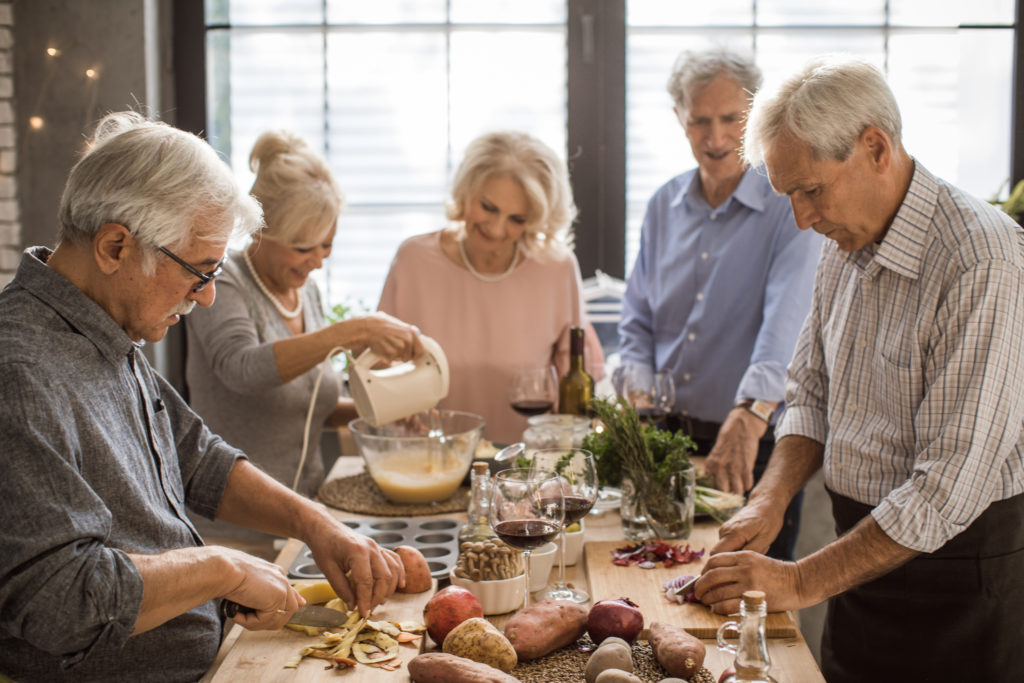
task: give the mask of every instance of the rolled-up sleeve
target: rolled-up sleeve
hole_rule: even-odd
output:
[[[872,513],[881,528],[897,543],[918,551],[932,552],[965,529],[995,500],[1006,496],[1003,487],[1009,457],[1020,458],[1016,448],[1024,419],[1024,398],[1019,389],[1024,383],[1024,274],[1019,264],[992,259],[967,270],[947,294],[933,327],[931,353],[925,373],[932,378],[914,415],[914,439],[917,449],[912,476],[881,501]]]

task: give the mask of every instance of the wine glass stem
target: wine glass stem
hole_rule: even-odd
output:
[[[523,550],[524,574],[525,583],[524,590],[524,599],[523,608],[529,607],[530,601],[530,550]]]
[[[559,560],[559,566],[558,579],[555,585],[556,589],[563,589],[567,587],[565,575],[566,539],[566,533],[564,527],[560,534],[560,540],[561,550]]]

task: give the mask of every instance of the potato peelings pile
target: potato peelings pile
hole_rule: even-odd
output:
[[[417,622],[376,621],[360,615],[357,609],[348,610],[343,600],[335,597],[328,600],[324,606],[347,613],[346,622],[335,630],[325,630],[314,627],[287,624],[287,628],[320,637],[320,641],[303,648],[285,663],[284,668],[296,668],[306,656],[325,660],[329,663],[327,667],[341,669],[355,666],[359,663],[393,671],[400,667],[402,662],[398,659],[400,643],[414,642],[420,639],[426,628],[424,624]],[[320,602],[309,598],[323,597],[325,590],[321,585],[315,584],[307,589],[303,595],[311,605]],[[335,594],[327,585],[331,595]]]

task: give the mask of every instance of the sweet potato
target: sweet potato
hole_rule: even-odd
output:
[[[410,546],[399,546],[394,549],[403,563],[406,581],[404,587],[398,590],[402,593],[419,593],[429,590],[432,586],[432,578],[429,566],[425,558],[419,550]]]
[[[681,628],[663,622],[655,621],[649,626],[649,641],[657,661],[670,675],[688,679],[702,667],[706,652],[704,644],[698,639]]]
[[[417,655],[409,662],[408,669],[411,680],[417,683],[519,683],[519,679],[491,666],[451,654],[434,652]]]
[[[514,648],[520,660],[529,660],[536,659],[574,642],[586,632],[588,610],[584,607],[571,601],[559,600],[545,600],[533,604],[521,610],[511,617],[505,627],[505,634]]]

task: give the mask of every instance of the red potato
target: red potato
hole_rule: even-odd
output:
[[[520,660],[530,660],[539,658],[576,641],[587,631],[587,608],[570,601],[558,600],[545,600],[533,604],[521,610],[512,616],[505,627],[505,635],[512,644]]]
[[[688,679],[702,668],[706,653],[706,648],[701,641],[681,628],[663,622],[655,621],[650,625],[648,638],[656,659],[659,663],[670,675]]]
[[[416,683],[519,683],[519,679],[489,665],[447,653],[425,653],[414,657],[408,664],[410,679]]]
[[[404,587],[397,590],[402,593],[419,593],[429,590],[433,584],[429,566],[425,558],[419,550],[410,546],[398,546],[394,550],[402,562],[404,567],[406,583]]]
[[[467,619],[484,616],[481,603],[472,592],[462,587],[451,585],[439,591],[429,599],[424,608],[424,623],[427,627],[428,635],[440,646],[450,631]]]

